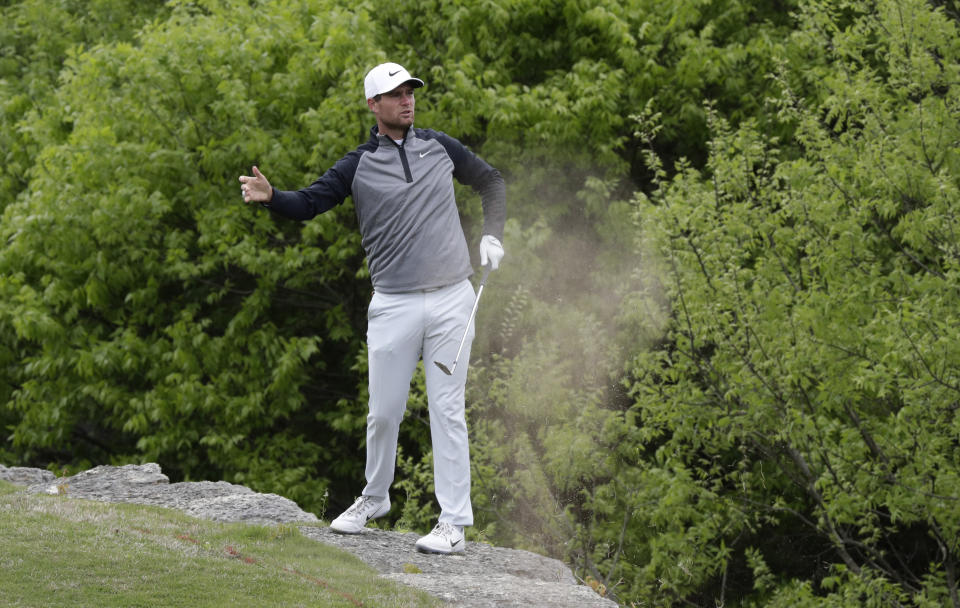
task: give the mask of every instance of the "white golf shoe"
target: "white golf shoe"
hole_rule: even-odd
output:
[[[465,539],[462,527],[444,522],[439,522],[429,534],[420,538],[416,543],[416,549],[422,552],[428,553],[447,554],[463,552],[465,548]]]
[[[386,515],[390,509],[390,503],[388,498],[384,497],[360,496],[355,503],[330,523],[330,528],[337,532],[348,534],[356,534],[361,532],[370,520]]]

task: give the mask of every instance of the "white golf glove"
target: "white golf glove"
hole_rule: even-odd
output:
[[[481,265],[485,266],[489,263],[492,270],[496,270],[504,255],[504,250],[500,241],[495,237],[491,235],[483,235],[479,248]]]

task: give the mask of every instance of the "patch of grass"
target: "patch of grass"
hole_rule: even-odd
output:
[[[101,608],[161,608],[215,606],[248,607],[439,607],[442,602],[417,590],[377,577],[376,572],[348,553],[304,537],[293,525],[265,526],[226,524],[191,518],[175,510],[127,504],[113,504],[56,496],[28,495],[15,486],[0,481],[0,597],[4,606],[44,608],[90,606]]]

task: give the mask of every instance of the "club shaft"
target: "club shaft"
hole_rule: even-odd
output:
[[[478,290],[477,296],[473,305],[473,307],[462,337],[459,346],[456,356],[453,363],[453,368],[455,368],[460,356],[465,343],[465,340],[476,313],[478,306],[480,296],[482,293],[484,286],[481,284]]]
[[[480,282],[475,300],[462,337],[460,342],[456,356],[450,368],[450,374],[452,374],[455,369],[464,346],[466,337],[476,314],[478,306],[485,284],[490,272],[490,268],[485,268],[482,278]]]

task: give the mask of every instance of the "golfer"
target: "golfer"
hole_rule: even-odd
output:
[[[332,529],[344,533],[360,533],[369,520],[386,515],[390,508],[389,490],[394,478],[399,427],[418,360],[453,362],[463,337],[462,363],[449,376],[434,365],[424,365],[433,451],[435,492],[441,511],[435,528],[415,544],[423,552],[450,553],[464,551],[464,526],[473,525],[469,455],[464,396],[472,334],[466,327],[476,295],[469,279],[473,271],[454,195],[454,178],[479,193],[485,219],[478,253],[481,265],[496,269],[505,253],[501,244],[506,213],[505,186],[500,173],[454,138],[436,130],[414,128],[415,90],[425,85],[397,63],[384,63],[369,70],[364,82],[366,103],[376,119],[368,140],[342,158],[311,185],[295,192],[275,190],[256,166],[251,175],[239,177],[244,200],[258,202],[289,219],[308,220],[352,197],[374,290],[368,310],[369,410],[367,421],[365,486],[356,502],[330,524]]]

